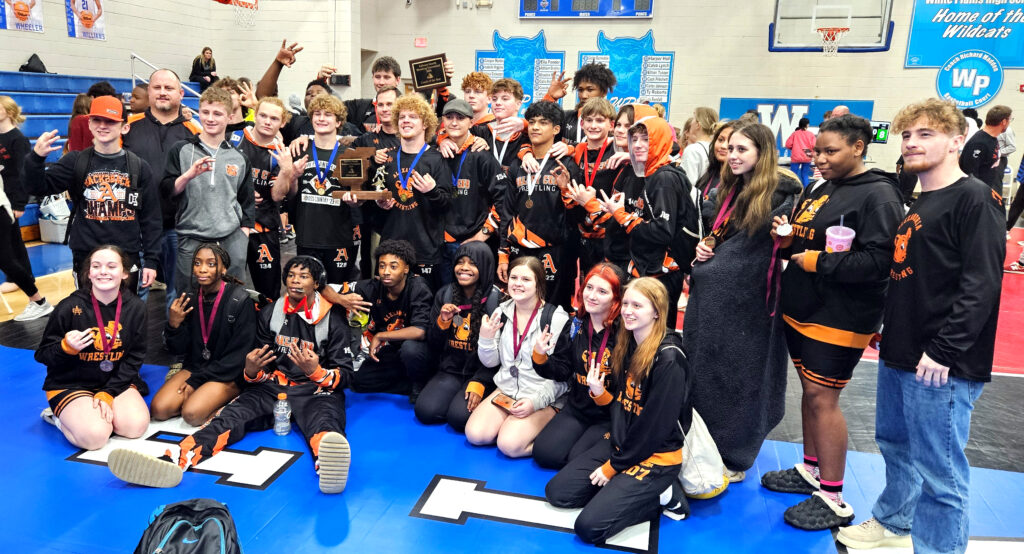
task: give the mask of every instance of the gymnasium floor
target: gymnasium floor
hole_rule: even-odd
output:
[[[348,489],[339,496],[318,493],[311,457],[298,432],[279,438],[269,431],[254,434],[188,472],[179,488],[146,489],[120,483],[104,467],[109,449],[122,446],[157,453],[189,431],[180,420],[152,426],[145,437],[131,442],[116,438],[104,450],[88,453],[75,449],[37,415],[47,405],[40,389],[45,369],[33,360],[32,353],[46,320],[27,323],[0,322],[0,366],[13,373],[0,417],[11,423],[5,457],[8,461],[7,500],[0,509],[0,534],[6,552],[126,552],[134,548],[156,506],[195,497],[215,498],[230,506],[245,552],[318,552],[334,550],[392,552],[563,552],[596,551],[570,534],[574,511],[552,509],[541,501],[545,482],[554,474],[527,460],[509,460],[492,448],[473,448],[447,427],[419,425],[406,398],[387,395],[348,394],[348,436],[354,452]],[[799,460],[798,384],[791,376],[786,418],[770,436],[745,482],[733,485],[717,499],[691,502],[693,517],[680,523],[665,518],[627,530],[606,548],[636,552],[759,552],[812,553],[845,552],[830,532],[802,532],[783,523],[782,512],[801,497],[766,491],[757,484],[760,473],[789,466]],[[1020,409],[1024,391],[1024,365],[1015,351],[1024,331],[1024,276],[1006,274],[996,360],[998,372],[977,404],[968,456],[972,464],[971,553],[1024,553],[1024,519],[1020,514],[1024,492],[1024,418]],[[858,522],[870,517],[870,505],[883,486],[884,465],[873,443],[874,362],[864,360],[842,401],[851,427],[845,497],[855,508]],[[61,245],[30,247],[33,266],[39,275],[59,273],[70,267],[70,257]],[[161,384],[167,358],[155,338],[143,376],[154,390]],[[164,294],[155,292],[149,300],[150,314],[160,313]],[[1011,257],[1021,250],[1011,241]],[[7,294],[13,306],[19,293]]]

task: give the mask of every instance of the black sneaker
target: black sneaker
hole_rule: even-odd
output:
[[[825,530],[849,524],[854,520],[854,513],[852,507],[847,503],[840,506],[820,492],[814,492],[811,497],[798,504],[787,509],[784,514],[785,522],[800,529],[814,531]]]
[[[799,463],[794,467],[778,471],[772,471],[768,472],[762,476],[761,481],[762,486],[768,489],[776,492],[806,494],[812,494],[820,489],[818,481],[803,467],[803,463]]]
[[[671,492],[671,499],[663,506],[663,514],[668,517],[677,521],[685,519],[690,515],[690,508],[682,487],[678,479],[672,481]]]

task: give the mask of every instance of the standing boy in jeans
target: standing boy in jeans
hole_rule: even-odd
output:
[[[957,162],[966,129],[966,120],[952,103],[931,99],[905,107],[894,120],[894,128],[901,133],[905,170],[918,175],[923,192],[897,230],[886,305],[878,375],[876,411],[876,440],[886,465],[886,486],[872,509],[873,517],[859,526],[840,529],[837,540],[852,548],[912,545],[917,554],[965,552],[968,539],[969,464],[963,450],[969,437],[971,412],[991,374],[1005,252],[1002,199],[983,182],[962,172]]]

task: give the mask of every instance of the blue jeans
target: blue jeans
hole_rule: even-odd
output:
[[[174,277],[176,266],[178,237],[175,229],[164,230],[161,242],[160,263],[163,268],[164,280],[166,287],[166,304],[168,311],[175,298],[177,297]]]
[[[876,441],[885,461],[886,484],[872,511],[874,517],[889,531],[902,535],[911,534],[916,554],[964,552],[968,541],[969,466],[964,450],[969,437],[971,414],[975,402],[981,394],[984,383],[950,377],[945,385],[938,387],[927,387],[917,382],[915,373],[890,368],[880,361],[878,373],[876,411]]]
[[[813,167],[809,161],[804,163],[791,163],[790,168],[798,177],[801,182],[803,187],[806,187],[809,183],[810,178],[813,174]]]
[[[439,278],[441,286],[445,286],[452,283],[454,280],[455,255],[462,242],[452,242],[444,244],[442,254],[442,261],[439,268],[440,274]]]

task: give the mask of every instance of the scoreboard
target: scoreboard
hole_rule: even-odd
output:
[[[519,18],[651,18],[653,13],[653,6],[654,0],[520,0]]]

